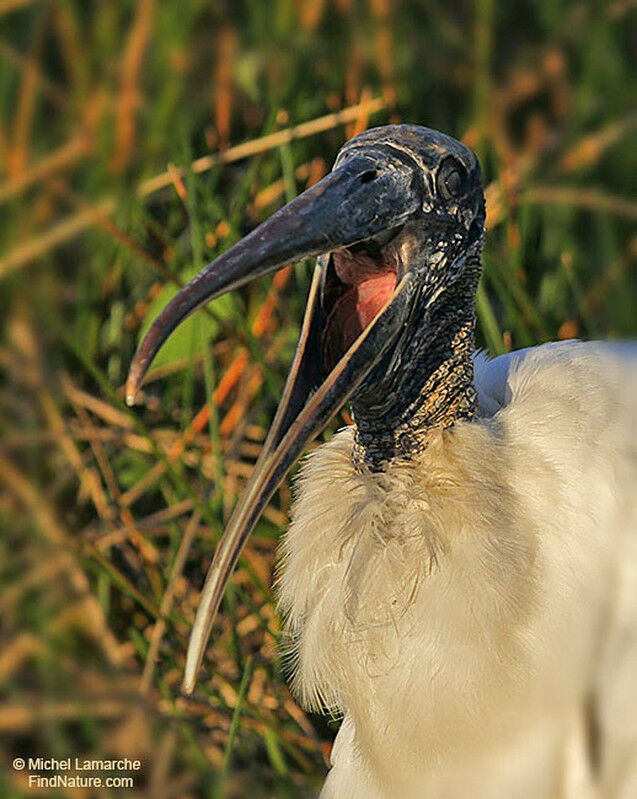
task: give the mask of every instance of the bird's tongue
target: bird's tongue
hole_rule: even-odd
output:
[[[359,336],[371,323],[391,297],[396,283],[396,273],[392,270],[378,272],[378,266],[373,272],[364,270],[348,276],[345,270],[337,270],[342,281],[348,283],[348,278],[353,278],[351,287],[335,303],[326,322],[323,337],[323,353],[324,365],[329,372]]]

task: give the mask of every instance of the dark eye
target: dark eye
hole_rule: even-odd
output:
[[[437,188],[442,197],[449,199],[456,198],[462,195],[465,191],[467,179],[467,175],[464,167],[453,158],[447,158],[442,164],[439,170],[437,178]]]

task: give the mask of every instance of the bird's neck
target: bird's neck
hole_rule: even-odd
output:
[[[412,318],[423,323],[413,331],[413,336],[405,336],[397,369],[389,370],[389,375],[379,375],[373,392],[361,392],[352,403],[355,431],[354,458],[357,467],[378,471],[395,459],[410,459],[424,451],[431,428],[448,428],[458,421],[472,419],[476,408],[476,396],[473,384],[473,367],[475,308],[475,296],[481,270],[479,250],[468,255],[462,273],[434,299],[435,288],[423,292]]]

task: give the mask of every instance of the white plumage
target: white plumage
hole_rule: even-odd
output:
[[[431,430],[428,447],[416,461],[389,464],[385,473],[356,472],[352,462],[352,429],[344,429],[307,459],[300,476],[292,523],[283,545],[280,594],[295,663],[295,687],[304,705],[345,716],[332,755],[333,767],[322,795],[325,799],[580,799],[637,797],[637,520],[636,481],[637,435],[635,347],[571,343],[545,345],[489,361],[478,355],[475,381],[481,410],[475,419],[445,431]]]

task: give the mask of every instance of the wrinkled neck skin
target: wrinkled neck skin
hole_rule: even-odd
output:
[[[351,402],[355,428],[354,461],[358,470],[382,471],[394,459],[408,460],[425,450],[429,430],[433,428],[450,428],[456,421],[472,419],[476,408],[476,395],[473,386],[473,367],[475,308],[475,296],[481,272],[482,237],[464,254],[456,241],[445,241],[443,236],[434,236],[418,247],[419,252],[409,254],[410,262],[419,264],[416,268],[423,271],[423,287],[416,299],[410,319],[410,327],[397,346],[374,370]]]

